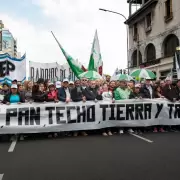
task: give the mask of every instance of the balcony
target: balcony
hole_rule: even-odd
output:
[[[160,58],[158,59],[146,62],[140,64],[140,67],[143,68],[151,66],[158,64],[160,64],[161,60]]]

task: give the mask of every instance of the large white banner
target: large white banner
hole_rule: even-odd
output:
[[[74,74],[71,70],[68,64],[63,65],[59,65],[59,64],[55,62],[53,63],[44,63],[34,62],[30,61],[29,64],[29,79],[34,80],[32,81],[37,81],[39,78],[48,79],[52,81],[61,81],[65,78],[67,78],[74,81],[76,78]]]
[[[180,125],[180,103],[170,103],[169,101],[161,99],[149,100],[144,99],[142,100],[132,100],[118,101],[112,104],[112,103],[107,101],[91,102],[84,102],[74,103],[72,102],[68,104],[60,102],[61,103],[46,103],[38,104],[40,103],[13,105],[0,105],[0,134],[28,133],[49,132],[71,131],[78,130],[86,130],[99,129],[109,127],[142,127],[160,125]]]
[[[11,82],[12,80],[17,79],[19,81],[24,81],[26,78],[26,54],[24,55],[20,58],[13,58],[11,57],[7,54],[0,54],[0,83],[1,83],[5,81]]]

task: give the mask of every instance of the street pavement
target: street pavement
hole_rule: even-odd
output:
[[[23,141],[19,141],[12,146],[11,142],[0,142],[0,180],[79,180],[180,180],[180,133],[149,133],[138,137],[129,134],[119,135],[114,135],[110,137],[105,137],[98,135],[93,135],[85,137],[62,137],[50,139],[46,138],[36,139],[31,138]],[[8,152],[10,148],[12,150]]]

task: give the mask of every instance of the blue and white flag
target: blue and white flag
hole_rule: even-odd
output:
[[[6,53],[7,54],[0,54],[0,83],[6,82],[11,83],[12,80],[16,79],[18,81],[24,81],[26,78],[26,54],[25,54],[20,58],[14,58],[10,56],[10,55]]]

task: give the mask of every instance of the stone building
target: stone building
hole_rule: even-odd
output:
[[[158,78],[162,79],[166,77],[169,72],[171,72],[173,65],[173,57],[177,46],[179,46],[180,36],[180,0],[128,0],[129,6],[129,16],[126,22],[129,28],[129,53],[128,60],[130,71],[140,66],[151,70],[155,72]],[[132,12],[133,5],[138,5],[140,6],[133,14]]]

